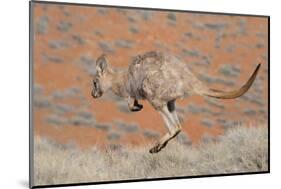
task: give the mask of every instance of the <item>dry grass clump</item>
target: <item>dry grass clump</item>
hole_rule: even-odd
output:
[[[37,137],[35,140],[34,175],[35,185],[58,184],[68,183],[105,181],[152,178],[179,176],[203,175],[229,173],[251,172],[268,171],[268,131],[266,126],[252,127],[244,127],[240,126],[229,130],[226,134],[217,140],[206,140],[197,146],[186,146],[175,141],[171,141],[166,148],[159,153],[155,154],[148,153],[149,147],[143,148],[133,148],[125,147],[120,150],[109,150],[111,149],[102,150],[95,147],[90,150],[82,151],[73,146],[67,146],[58,144],[46,139]]]

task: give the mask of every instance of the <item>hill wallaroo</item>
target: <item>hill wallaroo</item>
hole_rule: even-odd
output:
[[[246,93],[253,83],[260,67],[260,63],[257,67],[249,79],[240,89],[226,92],[224,91],[209,88],[196,77],[190,70],[187,65],[174,56],[160,52],[152,51],[136,56],[127,69],[117,71],[109,65],[105,55],[101,55],[96,62],[96,74],[93,80],[93,85],[92,96],[95,98],[101,97],[106,91],[110,90],[115,94],[126,99],[130,110],[133,111],[139,111],[144,107],[138,103],[138,99],[147,100],[153,107],[157,111],[162,115],[164,121],[168,131],[149,151],[151,153],[156,153],[166,146],[168,142],[180,132],[182,127],[175,110],[175,101],[180,98],[184,98],[188,95],[199,95],[212,97],[222,99],[231,99],[239,97],[245,93]]]

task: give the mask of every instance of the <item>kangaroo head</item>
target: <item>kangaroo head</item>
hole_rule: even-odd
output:
[[[106,92],[111,86],[112,80],[111,74],[111,70],[107,61],[105,55],[101,55],[96,61],[96,74],[94,77],[93,81],[93,85],[92,96],[95,98],[101,97],[105,91]]]

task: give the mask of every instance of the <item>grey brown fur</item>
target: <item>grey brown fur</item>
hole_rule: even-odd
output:
[[[152,154],[158,152],[167,145],[168,141],[175,137],[181,130],[181,125],[175,110],[175,101],[180,98],[184,98],[188,95],[200,95],[213,97],[223,99],[229,99],[236,98],[244,94],[250,87],[254,81],[260,67],[260,63],[247,82],[240,89],[228,92],[224,92],[216,89],[211,89],[201,82],[190,70],[186,64],[182,63],[179,59],[174,56],[153,51],[136,56],[127,69],[117,71],[109,65],[105,56],[106,55],[101,55],[96,62],[96,68],[97,72],[93,81],[94,87],[91,95],[95,98],[102,96],[102,94],[108,90],[112,90],[113,93],[128,100],[127,101],[130,111],[139,111],[144,107],[138,103],[138,100],[147,100],[162,116],[168,131],[156,144],[150,151]]]

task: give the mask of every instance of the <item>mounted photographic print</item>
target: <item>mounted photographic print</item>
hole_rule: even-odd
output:
[[[269,173],[269,16],[202,12],[175,10],[66,3],[30,1],[30,187],[62,186],[171,179],[263,173]]]

